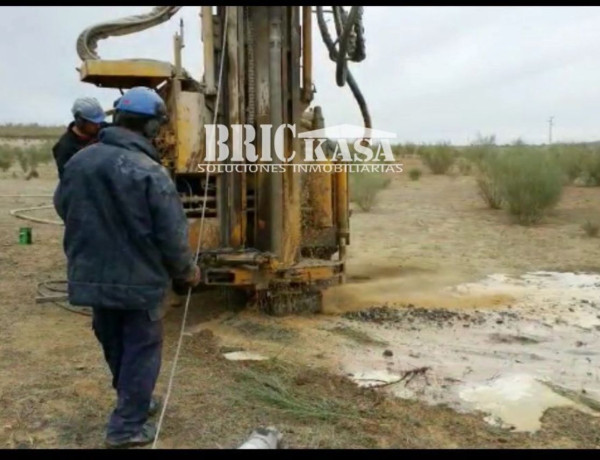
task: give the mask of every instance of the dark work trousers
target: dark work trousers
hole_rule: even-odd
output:
[[[107,433],[107,438],[117,442],[139,433],[147,419],[150,402],[160,370],[163,335],[162,319],[155,311],[135,310],[126,311],[102,308],[93,308],[93,330],[103,349],[104,355],[113,376],[113,386],[117,392],[117,404],[109,419]]]

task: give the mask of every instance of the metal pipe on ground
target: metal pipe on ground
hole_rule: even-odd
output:
[[[268,428],[259,428],[253,431],[253,432],[247,441],[242,444],[238,449],[278,449],[283,435],[275,428],[270,427]]]

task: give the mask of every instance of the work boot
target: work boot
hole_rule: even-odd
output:
[[[124,439],[118,441],[114,441],[107,438],[105,442],[107,448],[121,448],[140,447],[151,443],[154,441],[156,434],[156,426],[152,423],[145,423],[142,427],[141,431],[137,434]]]
[[[159,396],[152,396],[148,411],[148,416],[153,416],[157,414],[160,410],[162,405],[162,398]]]

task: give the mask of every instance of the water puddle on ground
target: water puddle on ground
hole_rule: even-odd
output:
[[[494,275],[479,282],[460,285],[445,289],[441,295],[469,304],[468,299],[489,296],[505,296],[511,302],[489,308],[434,308],[429,303],[425,309],[418,304],[407,307],[387,306],[346,313],[339,322],[388,345],[341,345],[337,352],[339,369],[362,386],[379,386],[399,397],[417,399],[433,404],[445,403],[459,411],[480,411],[486,414],[486,421],[520,431],[534,431],[540,428],[540,419],[547,408],[571,406],[595,415],[598,405],[589,402],[600,401],[600,289],[600,275],[581,273],[534,272],[518,277]],[[563,388],[565,392],[556,392],[555,388]]]
[[[500,426],[521,431],[535,431],[541,428],[541,418],[546,410],[551,407],[573,407],[588,413],[592,413],[587,407],[558,394],[536,379],[529,375],[509,375],[498,378],[487,384],[477,384],[466,386],[459,393],[459,397],[465,402],[471,405],[472,409],[481,411],[490,414],[484,419],[489,423]]]

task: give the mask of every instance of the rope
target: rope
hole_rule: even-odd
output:
[[[39,223],[55,225],[63,226],[65,224],[61,221],[59,221],[48,219],[38,218],[30,216],[21,215],[20,213],[29,211],[45,209],[54,209],[54,206],[50,204],[51,205],[44,205],[24,208],[9,210],[9,214],[17,218],[34,222]]]
[[[174,380],[176,368],[178,361],[183,339],[192,290],[189,286],[187,294],[178,342],[165,397],[154,440],[152,445],[152,449],[156,449],[159,436],[168,404]],[[218,83],[217,88],[213,125],[216,125],[217,121],[219,102],[222,84],[222,80],[224,64],[224,60],[226,53],[226,37],[228,17],[227,10],[225,6],[225,18],[224,22]],[[208,193],[208,182],[210,175],[208,168],[207,169],[205,179],[204,197],[201,216],[199,233],[195,255],[194,264],[197,265],[200,251],[204,227],[205,215]]]

